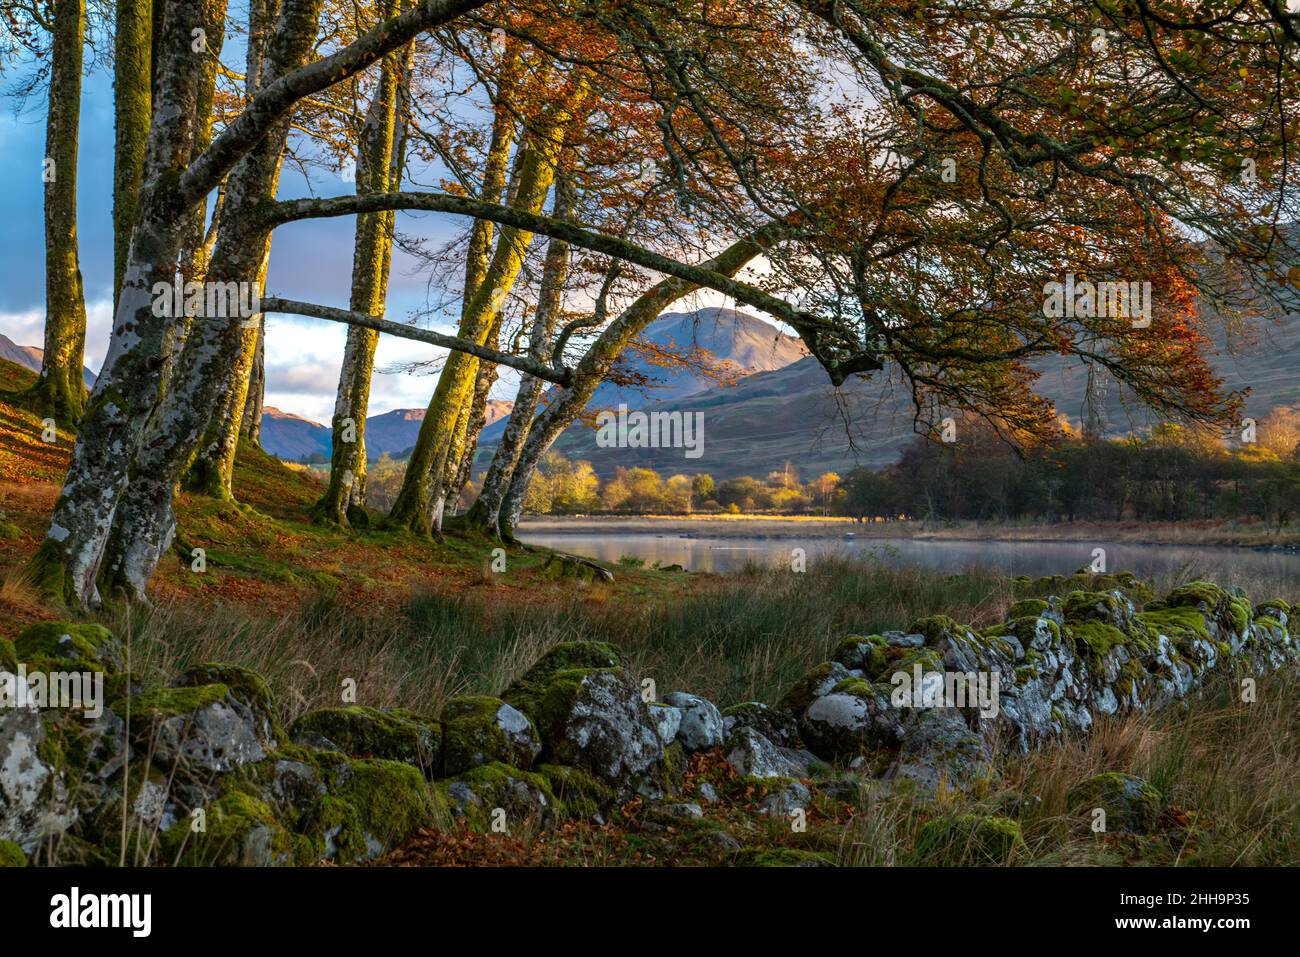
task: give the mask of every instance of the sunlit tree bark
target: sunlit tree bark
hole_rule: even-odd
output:
[[[39,414],[51,417],[66,429],[81,419],[85,404],[84,361],[86,314],[77,239],[77,167],[85,18],[85,0],[59,0],[54,6],[45,165],[43,170],[46,253],[46,316],[42,364],[37,381],[26,395],[30,405]]]
[[[423,421],[417,443],[408,462],[402,487],[390,513],[391,524],[426,534],[432,529],[446,467],[462,405],[470,398],[477,372],[477,358],[458,352],[449,356]],[[526,140],[513,206],[524,212],[538,213],[550,190],[567,131],[587,94],[586,83],[575,77],[566,96],[537,125]],[[460,336],[483,345],[494,318],[517,277],[533,233],[513,226],[502,229],[492,260],[479,287],[469,301],[462,319]]]

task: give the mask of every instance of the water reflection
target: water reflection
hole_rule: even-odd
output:
[[[987,568],[1011,575],[1043,575],[1071,573],[1091,563],[1094,548],[1105,548],[1108,569],[1131,571],[1143,578],[1164,578],[1190,573],[1226,582],[1255,579],[1300,583],[1300,555],[1215,546],[1153,545],[1073,541],[1045,542],[800,538],[764,539],[685,537],[672,533],[634,532],[578,533],[530,532],[525,526],[520,535],[523,541],[615,564],[625,555],[661,565],[679,564],[691,571],[729,572],[751,563],[788,567],[794,548],[803,548],[810,563],[822,556],[833,555],[947,571]]]

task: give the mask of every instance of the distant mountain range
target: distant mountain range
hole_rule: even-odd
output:
[[[38,347],[20,346],[16,344],[4,334],[0,334],[0,358],[14,363],[35,372],[39,372],[42,366],[43,354],[43,349]],[[93,386],[96,376],[88,369],[83,368],[83,375],[85,384],[88,388]]]
[[[295,462],[328,461],[331,453],[331,429],[325,425],[269,406],[264,408],[262,427],[262,445],[265,450],[282,459]],[[368,461],[376,461],[386,454],[395,459],[405,459],[414,446],[425,415],[425,409],[400,409],[367,418],[365,440]],[[492,424],[509,414],[512,403],[504,400],[488,400],[487,421]]]
[[[891,465],[915,435],[910,394],[895,371],[855,377],[836,390],[814,358],[802,358],[777,368],[748,375],[731,387],[712,388],[642,405],[645,412],[703,412],[704,436],[702,456],[688,459],[683,449],[600,448],[596,445],[597,432],[583,423],[574,424],[557,442],[554,449],[572,460],[588,460],[600,477],[610,477],[619,466],[652,468],[662,475],[708,473],[718,480],[743,475],[763,476],[792,462],[806,480],[824,472]],[[1300,405],[1300,316],[1292,315],[1284,324],[1255,330],[1255,341],[1228,341],[1224,332],[1211,330],[1211,364],[1231,389],[1250,388],[1244,414],[1256,418],[1279,406]],[[1087,368],[1079,358],[1053,356],[1035,364],[1041,375],[1034,388],[1077,426],[1087,414]],[[1147,429],[1157,421],[1153,413],[1113,386],[1096,397],[1096,414],[1105,433],[1120,434]],[[487,467],[501,428],[483,434],[475,470]],[[611,409],[612,403],[595,399],[588,410]]]
[[[889,465],[915,436],[910,396],[895,371],[854,378],[836,390],[818,363],[806,355],[801,343],[760,319],[729,309],[705,309],[696,313],[667,313],[649,326],[642,338],[657,348],[706,349],[718,364],[740,376],[734,385],[721,386],[692,367],[660,367],[648,361],[643,350],[625,356],[621,370],[647,380],[640,388],[605,383],[598,389],[588,410],[616,409],[619,404],[651,412],[704,413],[703,455],[686,459],[683,449],[599,448],[593,428],[577,423],[556,442],[556,450],[572,459],[588,460],[602,477],[610,477],[618,467],[645,466],[663,474],[708,472],[718,480],[745,474],[762,476],[792,462],[807,480],[823,472]],[[1253,341],[1228,340],[1221,328],[1211,343],[1211,363],[1232,389],[1251,388],[1245,413],[1256,418],[1279,406],[1300,404],[1300,316],[1292,315],[1284,324],[1255,330]],[[273,454],[290,461],[329,461],[330,433],[328,426],[267,406],[263,421],[263,446]],[[1077,426],[1086,416],[1087,367],[1075,358],[1053,357],[1036,364],[1042,374],[1035,387]],[[424,409],[398,409],[367,419],[367,453],[372,462],[385,454],[400,461],[410,453],[424,417]],[[1155,423],[1151,413],[1113,388],[1097,397],[1097,416],[1109,435],[1142,430]],[[486,468],[501,435],[512,403],[493,399],[476,458],[476,471]],[[41,349],[18,346],[0,334],[0,357],[39,370]]]
[[[640,339],[654,348],[684,352],[697,348],[706,351],[716,372],[741,376],[782,367],[806,355],[801,342],[758,318],[729,309],[710,309],[689,313],[666,313],[646,328]],[[621,359],[620,372],[645,380],[644,387],[620,386],[610,382],[600,385],[592,401],[592,408],[615,408],[621,403],[640,409],[655,401],[676,401],[711,390],[716,380],[692,367],[666,368],[653,364],[643,352],[632,350]],[[267,406],[263,414],[262,447],[283,459],[295,461],[329,460],[330,434],[328,427]],[[374,462],[385,453],[395,459],[405,458],[413,447],[426,411],[422,409],[399,409],[367,419],[366,434],[367,458]],[[495,448],[513,403],[507,400],[490,400],[486,426],[480,446]]]

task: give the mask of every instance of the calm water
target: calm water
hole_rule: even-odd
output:
[[[632,532],[530,532],[526,526],[519,531],[523,541],[615,564],[623,555],[639,558],[647,563],[679,564],[691,571],[728,572],[749,563],[789,565],[793,548],[804,548],[809,565],[824,555],[851,556],[863,560],[948,571],[988,568],[1012,575],[1043,575],[1071,573],[1091,562],[1093,548],[1105,548],[1107,570],[1126,570],[1148,579],[1190,573],[1226,582],[1260,579],[1300,585],[1300,555],[1223,547],[1168,545],[1142,545],[1075,541],[1051,542],[925,541],[910,539],[765,538],[686,538],[674,533]]]

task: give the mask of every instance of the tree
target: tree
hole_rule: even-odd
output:
[[[794,22],[778,4],[522,2],[507,16],[476,0],[424,0],[328,55],[313,60],[322,0],[283,0],[269,50],[270,81],[205,149],[196,150],[194,117],[203,82],[191,49],[192,30],[223,31],[210,7],[167,0],[153,42],[153,119],[108,359],[87,407],[68,477],[34,565],[41,587],[77,605],[96,601],[98,582],[138,597],[175,533],[170,501],[175,482],[232,389],[231,374],[246,345],[238,323],[207,318],[192,327],[151,310],[154,285],[173,283],[198,210],[225,180],[222,223],[206,274],[209,282],[254,282],[274,228],[304,218],[415,209],[469,216],[501,227],[491,269],[513,284],[533,234],[545,235],[638,271],[575,366],[557,349],[546,361],[488,345],[497,309],[492,275],[472,298],[458,335],[441,337],[352,310],[273,300],[262,304],[452,347],[426,420],[430,435],[393,510],[398,526],[430,529],[480,359],[511,365],[561,387],[531,427],[496,520],[508,536],[537,463],[639,329],[689,290],[709,288],[771,314],[797,332],[834,384],[891,366],[911,384],[922,423],[946,409],[981,416],[1002,434],[1027,443],[1052,425],[1054,414],[1033,392],[1032,358],[1059,353],[1096,364],[1160,413],[1213,423],[1232,418],[1238,404],[1209,373],[1193,308],[1197,294],[1231,310],[1254,295],[1281,296],[1291,250],[1280,224],[1294,216],[1286,161],[1294,23],[1274,7],[1220,5],[1211,24],[1188,20],[1174,3],[1116,9],[1047,2],[931,13],[855,0],[799,0]],[[445,191],[393,192],[276,202],[273,183],[291,114],[302,101],[360,74],[427,29],[479,32],[499,24],[565,78],[560,94],[533,113],[517,191],[503,204]],[[580,224],[541,214],[562,148],[538,131],[568,129],[590,84],[615,129],[624,103],[654,117],[662,146],[659,200],[680,210],[667,231]],[[1151,309],[1129,295],[1118,309],[1043,310],[1046,281],[1151,282]],[[857,104],[823,96],[822,78],[840,71],[863,91]],[[1104,58],[1083,41],[1094,22],[1112,36]],[[760,287],[736,275],[760,255],[770,268]],[[791,27],[807,29],[806,50],[792,48]],[[575,38],[571,47],[545,42],[558,34]]]
[[[42,362],[38,377],[24,398],[38,414],[52,418],[66,427],[74,426],[82,416],[85,401],[84,366],[86,315],[77,237],[77,173],[83,57],[86,23],[86,0],[56,0],[52,6],[52,20],[46,21],[32,6],[31,13],[50,33],[46,153],[43,168],[46,257],[46,316]]]

